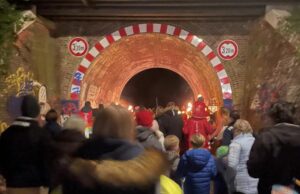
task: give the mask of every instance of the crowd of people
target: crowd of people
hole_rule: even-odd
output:
[[[273,104],[268,111],[268,117],[272,123],[270,127],[260,130],[259,134],[253,135],[253,130],[249,122],[241,118],[239,111],[222,109],[223,128],[217,135],[215,124],[208,119],[210,115],[202,97],[198,98],[194,104],[189,118],[184,114],[180,114],[174,102],[170,102],[165,108],[160,107],[153,111],[141,106],[131,112],[122,106],[113,104],[106,106],[100,105],[99,109],[93,110],[90,103],[86,102],[80,113],[69,117],[62,125],[58,124],[59,114],[54,110],[50,110],[45,116],[45,124],[40,122],[40,108],[36,99],[32,96],[22,96],[21,115],[0,135],[0,193],[15,194],[105,194],[159,194],[212,194],[256,194],[295,193],[300,192],[300,126],[296,124],[296,120],[294,116],[296,109],[293,104],[281,101]],[[210,144],[211,139],[217,139],[217,150],[213,152]],[[85,132],[86,126],[91,126],[92,133],[88,138]]]

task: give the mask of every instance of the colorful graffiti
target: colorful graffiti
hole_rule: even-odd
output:
[[[257,90],[252,100],[252,102],[250,106],[250,109],[255,111],[262,112],[266,112],[272,103],[276,102],[276,101],[280,100],[282,94],[285,87],[285,85],[283,84],[276,86],[267,83],[263,83],[263,84],[257,86]]]
[[[6,88],[4,91],[6,93],[10,94],[14,94],[17,96],[21,95],[25,93],[29,93],[33,92],[33,88],[34,82],[33,77],[33,73],[29,72],[26,72],[23,67],[19,67],[16,72],[17,73],[11,74],[7,77],[6,77],[5,81],[4,81],[7,87]]]
[[[33,79],[33,73],[31,72],[27,72],[23,67],[19,67],[15,73],[11,74],[5,78],[4,82],[5,82],[6,87],[4,90],[5,95],[6,93],[7,99],[7,108],[8,112],[11,117],[11,118],[15,118],[20,115],[20,110],[21,98],[19,97],[30,94],[37,97],[39,102],[41,106],[41,114],[44,115],[47,113],[50,108],[50,106],[47,102],[47,91],[46,87],[37,81]]]

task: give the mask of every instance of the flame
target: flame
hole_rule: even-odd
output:
[[[129,105],[128,108],[129,111],[133,112],[133,106],[131,105]]]

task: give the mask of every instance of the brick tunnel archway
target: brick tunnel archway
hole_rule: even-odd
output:
[[[170,25],[158,24],[140,24],[122,28],[108,35],[98,42],[95,45],[83,59],[73,77],[71,88],[71,99],[79,100],[82,102],[86,100],[94,101],[96,103],[102,102],[103,103],[118,102],[123,89],[129,79],[138,73],[147,69],[154,68],[164,68],[173,71],[183,77],[191,87],[195,96],[200,93],[207,99],[215,98],[218,105],[223,105],[223,100],[232,98],[230,82],[226,72],[221,62],[208,45],[200,38],[182,29]]]

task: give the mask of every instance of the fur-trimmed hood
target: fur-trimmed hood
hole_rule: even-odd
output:
[[[111,160],[104,160],[100,161],[92,160],[76,159],[70,164],[69,170],[74,177],[81,183],[86,187],[91,188],[97,187],[99,185],[110,186],[114,188],[137,188],[139,189],[153,185],[159,181],[159,177],[168,169],[168,162],[165,156],[160,152],[153,149],[146,149],[143,153],[136,157],[130,160],[121,161]]]

